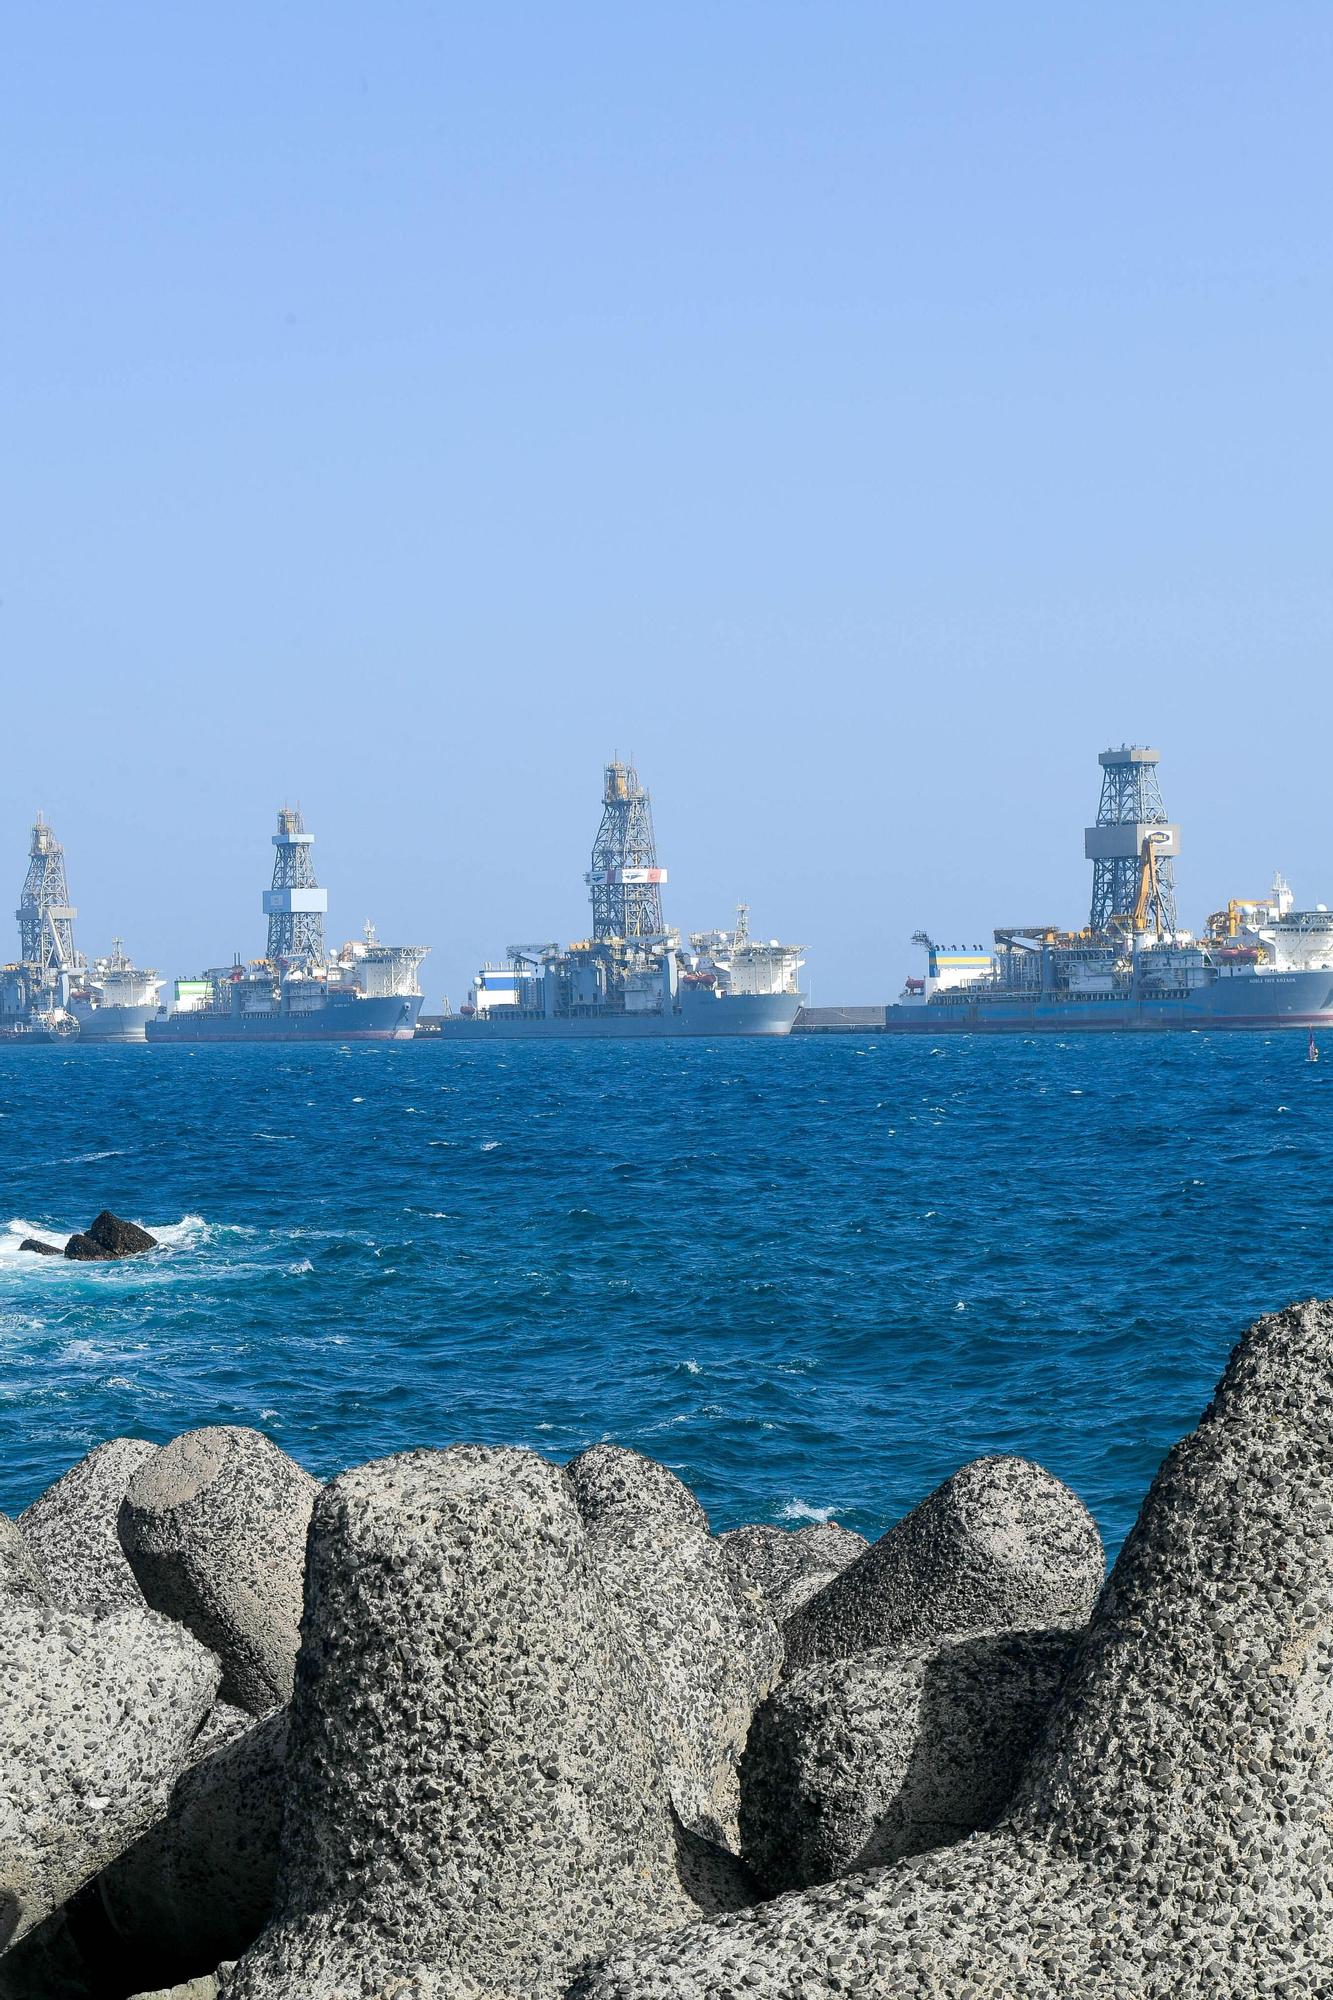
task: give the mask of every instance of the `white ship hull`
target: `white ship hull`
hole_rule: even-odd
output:
[[[80,1026],[77,1040],[81,1043],[141,1043],[146,1041],[146,1025],[157,1016],[159,1009],[157,1003],[132,1005],[94,1005],[76,1000],[71,1003],[71,1009]]]

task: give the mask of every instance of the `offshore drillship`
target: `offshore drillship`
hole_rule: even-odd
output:
[[[381,945],[368,923],[363,938],[327,956],[323,936],[328,893],[315,882],[312,839],[298,810],[279,811],[272,884],[262,899],[268,922],[268,949],[264,959],[210,969],[197,978],[175,981],[173,1009],[149,1023],[148,1038],[153,1044],[325,1040],[403,1040],[412,1038],[423,999],[416,974],[427,953],[425,947]]]
[[[77,912],[70,902],[63,849],[40,814],[32,831],[28,869],[17,914],[20,936],[20,960],[0,969],[0,1041],[13,1043],[72,1042],[143,1042],[147,1023],[157,1012],[161,982],[154,972],[136,969],[116,938],[110,957],[96,959],[91,969],[74,944],[73,925]]]
[[[469,1000],[459,1011],[422,1024],[421,1033],[453,1038],[735,1036],[789,1034],[800,1007],[800,948],[751,938],[743,904],[734,929],[692,933],[687,948],[663,920],[661,894],[668,872],[657,860],[650,799],[632,765],[616,761],[605,767],[602,817],[586,879],[592,903],[592,936],[563,950],[555,943],[509,946],[506,965],[483,967],[473,982]]]
[[[1333,1024],[1333,914],[1323,906],[1297,911],[1290,888],[1279,874],[1267,899],[1234,899],[1211,916],[1198,937],[1177,926],[1173,863],[1180,850],[1179,826],[1166,818],[1156,774],[1157,751],[1126,745],[1101,754],[1102,786],[1097,822],[1085,833],[1085,856],[1093,862],[1093,893],[1088,927],[1075,933],[1042,923],[996,929],[993,951],[945,949],[920,932],[914,940],[927,951],[925,977],[909,978],[899,1001],[882,1009],[814,1010],[798,1025],[804,1031],[998,1032],[1313,1028]]]

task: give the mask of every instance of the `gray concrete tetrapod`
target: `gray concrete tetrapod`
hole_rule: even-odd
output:
[[[1077,1662],[1010,1812],[995,1831],[954,1848],[794,1894],[670,1940],[620,1953],[571,1990],[586,2000],[699,2000],[734,1992],[758,2000],[829,1991],[887,2000],[1259,2000],[1333,1992],[1333,1304],[1314,1301],[1260,1321],[1239,1344],[1201,1425],[1167,1456],[1101,1598]]]
[[[696,1498],[668,1468],[624,1447],[600,1443],[571,1460],[567,1472],[603,1588],[626,1621],[630,1646],[638,1657],[649,1722],[683,1823],[736,1841],[737,1766],[755,1708],[774,1682],[781,1660],[780,1634],[761,1594],[731,1570]]]
[[[92,1449],[23,1511],[18,1524],[48,1578],[57,1601],[66,1608],[96,1614],[119,1606],[143,1608],[145,1600],[119,1540],[118,1517],[127,1487],[137,1471],[155,1455],[156,1446],[135,1438],[114,1438]]]
[[[232,1976],[227,2000],[304,2000],[377,1995],[422,1967],[441,1977],[443,1992],[468,1985],[523,1996],[550,1995],[610,1942],[685,1920],[692,1912],[677,1882],[674,1821],[644,1715],[645,1695],[591,1564],[582,1525],[561,1471],[529,1451],[459,1447],[400,1455],[341,1475],[320,1495],[311,1524],[306,1605],[287,1766],[287,1803],[275,1918]]]
[[[298,1639],[307,1525],[319,1484],[266,1437],[247,1428],[214,1426],[182,1434],[154,1454],[131,1478],[119,1515],[119,1538],[148,1603],[189,1627],[223,1662],[222,1698],[260,1716],[290,1697]]]

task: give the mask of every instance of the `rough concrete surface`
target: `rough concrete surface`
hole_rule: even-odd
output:
[[[462,1447],[400,1455],[342,1475],[320,1494],[311,1524],[306,1608],[288,1757],[288,1797],[275,1919],[235,1972],[227,2000],[366,2000],[425,1968],[448,1994],[471,1985],[535,1999],[558,1994],[577,1966],[618,1940],[682,1921],[693,1911],[677,1881],[673,1822],[645,1713],[641,1676],[600,1586],[568,1483],[557,1468],[526,1451]]]
[[[19,1528],[41,1564],[58,1602],[65,1608],[96,1614],[119,1606],[143,1609],[145,1600],[121,1546],[117,1530],[119,1511],[130,1479],[157,1449],[145,1440],[118,1437],[93,1448],[19,1515]]]
[[[639,1660],[650,1722],[678,1814],[685,1824],[736,1840],[737,1766],[755,1707],[774,1682],[781,1662],[781,1637],[758,1590],[739,1584],[708,1528],[707,1518],[692,1494],[668,1468],[623,1447],[602,1443],[577,1456],[566,1469],[601,1583],[623,1617]]]
[[[1015,1457],[985,1457],[963,1466],[795,1613],[785,1627],[787,1672],[818,1660],[969,1631],[1082,1625],[1087,1619],[1104,1577],[1104,1557],[1099,1534],[1087,1509],[1068,1488],[1041,1467]]]
[[[748,1524],[716,1537],[734,1577],[762,1595],[777,1623],[782,1626],[789,1617],[869,1547],[865,1538],[831,1521],[812,1523],[794,1531],[775,1524]]]
[[[6,1515],[0,1514],[0,1612],[11,1603],[48,1604],[54,1601],[50,1581],[34,1554],[19,1525]]]
[[[589,2000],[701,2000],[735,1992],[753,2000],[832,1992],[895,2000],[1279,2000],[1321,2000],[1333,1982],[1333,1305],[1312,1302],[1262,1320],[1243,1339],[1199,1428],[1172,1451],[1155,1479],[1012,1808],[996,1830],[953,1848],[779,1898],[752,1911],[618,1953],[571,1990]]]
[[[742,1856],[769,1896],[947,1845],[994,1824],[1011,1799],[1072,1662],[1080,1635],[1059,1630],[971,1635],[900,1650],[884,1649],[812,1665],[781,1683],[757,1713],[741,1768]]]
[[[299,1633],[306,1532],[319,1483],[262,1434],[245,1428],[220,1426],[187,1432],[156,1452],[132,1477],[119,1514],[119,1538],[148,1603],[189,1627],[223,1662],[222,1697],[258,1716],[289,1700]]]
[[[218,1663],[184,1629],[146,1611],[117,1611],[97,1620],[47,1607],[10,1604],[3,1619],[4,1667],[0,1687],[0,1948],[23,1937],[128,1845],[163,1809],[188,1748],[217,1691]]]
[[[245,1716],[245,1728],[199,1756],[197,1738],[191,1761],[177,1779],[163,1816],[98,1877],[99,1894],[112,1927],[143,1975],[163,1984],[238,1956],[252,1944],[270,1915],[279,1853],[288,1713],[284,1708],[261,1722]],[[233,1727],[239,1710],[211,1716],[200,1736],[206,1741]]]

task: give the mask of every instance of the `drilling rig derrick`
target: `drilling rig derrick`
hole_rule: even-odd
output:
[[[313,865],[313,835],[306,831],[301,813],[285,807],[278,812],[278,831],[272,836],[275,858],[271,889],[264,892],[263,907],[268,919],[267,959],[275,963],[294,962],[321,963],[325,954],[324,917],[327,911],[327,891],[317,885]]]
[[[658,866],[649,792],[642,787],[633,764],[614,761],[605,767],[603,811],[586,878],[592,897],[592,938],[597,943],[620,941],[642,945],[649,940],[660,942],[664,935],[660,886],[667,881],[667,869]]]
[[[1144,930],[1150,903],[1157,937],[1174,935],[1177,925],[1172,859],[1179,854],[1179,826],[1167,819],[1157,777],[1158,751],[1140,746],[1123,746],[1101,752],[1102,785],[1096,824],[1085,830],[1085,854],[1094,864],[1090,927],[1095,936]],[[1146,869],[1151,887],[1147,897],[1142,893]]]

